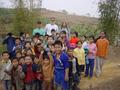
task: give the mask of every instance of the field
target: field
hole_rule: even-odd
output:
[[[106,61],[105,62],[105,63],[102,76],[99,78],[93,77],[93,79],[84,78],[84,74],[82,77],[82,79],[79,85],[79,88],[82,90],[120,90],[120,56],[119,51],[120,53],[120,48],[112,47],[110,47],[109,54]],[[58,21],[65,21],[69,22],[70,25],[75,24],[79,24],[83,25],[81,24],[90,25],[97,25],[98,21],[98,19],[96,18],[87,17],[83,16],[71,15],[67,15],[63,13],[59,12],[50,11],[45,9],[46,10],[42,10],[42,14],[44,17],[49,18],[53,16],[55,16]],[[0,52],[4,50],[5,49],[3,45],[0,45]],[[0,90],[4,90],[2,88],[2,84],[0,84]],[[8,29],[7,27],[7,31],[9,31]],[[0,30],[2,30],[1,28]]]

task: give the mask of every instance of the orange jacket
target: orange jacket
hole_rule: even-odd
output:
[[[101,39],[98,39],[96,43],[97,49],[97,56],[104,57],[106,57],[108,52],[109,41],[105,38],[103,39],[99,38]]]

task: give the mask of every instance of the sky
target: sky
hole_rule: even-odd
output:
[[[70,14],[74,14],[86,16],[89,15],[92,17],[98,17],[99,16],[98,12],[98,8],[97,3],[98,5],[99,0],[43,0],[43,6],[41,7],[46,8],[52,10],[59,11],[63,10],[67,10]],[[6,6],[4,7],[9,7],[11,5],[9,1],[10,0],[0,0],[0,2],[2,2],[2,4],[0,4],[1,5]]]

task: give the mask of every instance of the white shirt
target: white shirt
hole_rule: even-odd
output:
[[[85,41],[82,46],[82,48],[87,49],[88,49],[88,47],[89,45],[87,41]]]
[[[45,27],[46,32],[48,35],[52,35],[51,32],[52,29],[55,29],[56,32],[58,32],[58,26],[55,24],[47,24]]]

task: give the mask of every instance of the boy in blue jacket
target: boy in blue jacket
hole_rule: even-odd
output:
[[[59,88],[63,90],[68,90],[68,85],[69,75],[68,77],[69,69],[69,58],[67,54],[63,51],[62,50],[62,46],[63,46],[61,41],[55,41],[54,45],[55,49],[55,54],[53,55],[54,65],[54,77],[55,83],[57,90]]]

